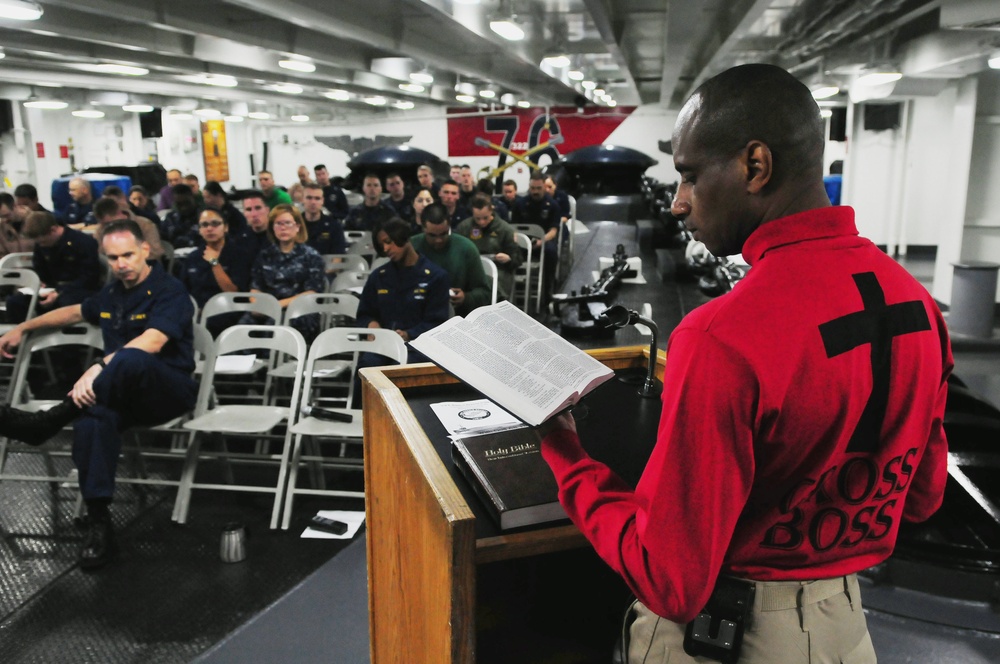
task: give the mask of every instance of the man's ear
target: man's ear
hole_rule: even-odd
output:
[[[763,142],[755,140],[748,143],[745,150],[747,181],[747,192],[753,194],[760,193],[772,178],[773,172],[773,156],[768,146]]]

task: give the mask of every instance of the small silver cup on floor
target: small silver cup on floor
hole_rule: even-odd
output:
[[[224,527],[221,538],[220,547],[220,557],[223,562],[230,563],[242,562],[246,557],[246,530],[243,524],[238,522],[231,522]]]

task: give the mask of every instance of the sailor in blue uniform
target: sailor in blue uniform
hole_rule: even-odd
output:
[[[117,279],[83,303],[61,308],[21,324],[0,338],[0,351],[9,356],[25,332],[61,327],[85,321],[101,326],[105,352],[77,381],[67,399],[50,410],[34,414],[8,407],[0,408],[0,434],[39,445],[75,419],[72,455],[79,474],[80,489],[88,511],[88,532],[80,552],[81,567],[98,568],[111,560],[115,551],[109,508],[114,492],[116,471],[121,445],[120,432],[133,425],[156,425],[191,410],[195,403],[198,386],[190,375],[194,368],[192,328],[193,306],[185,288],[158,265],[148,263],[149,249],[136,222],[129,220],[110,223],[105,230],[101,244]]]
[[[370,173],[364,176],[363,183],[363,190],[365,198],[362,202],[352,208],[344,224],[345,230],[359,230],[371,232],[374,239],[383,223],[397,215],[392,207],[385,202],[381,200],[382,188],[381,181],[377,175]]]
[[[304,208],[302,214],[307,233],[307,244],[313,248],[322,255],[346,253],[347,247],[343,226],[340,221],[331,215],[324,213],[323,207],[324,197],[323,188],[315,183],[309,183],[304,186],[303,204]]]
[[[249,288],[251,267],[253,262],[245,246],[228,235],[228,226],[219,210],[208,208],[201,212],[199,220],[199,232],[202,240],[197,249],[185,258],[181,274],[181,280],[200,308],[205,306],[209,299],[222,292],[247,292]],[[239,321],[241,313],[236,312],[214,316],[203,322],[214,338],[223,330]]]
[[[65,306],[79,303],[100,289],[102,282],[102,269],[99,262],[97,242],[89,235],[61,225],[50,212],[31,212],[24,223],[23,234],[35,242],[32,258],[32,266],[44,286],[55,289],[38,298],[36,313],[42,313]],[[27,319],[30,296],[17,291],[7,299],[7,322],[18,323]]]
[[[363,289],[355,322],[360,327],[379,327],[395,330],[406,342],[414,339],[424,332],[444,322],[449,316],[449,278],[447,272],[416,252],[410,241],[410,225],[395,217],[384,224],[377,237],[377,243],[391,261],[372,272]],[[410,361],[427,361],[421,354],[409,348]]]
[[[65,225],[74,225],[78,224],[91,225],[96,223],[92,210],[94,201],[90,183],[82,177],[72,178],[69,184],[69,193],[73,200],[64,210],[60,219],[61,223]]]

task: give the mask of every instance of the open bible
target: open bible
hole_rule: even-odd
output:
[[[478,308],[465,318],[456,317],[410,341],[410,345],[447,371],[478,390],[527,424],[537,426],[569,406],[613,376],[613,371],[536,321],[509,302],[501,302],[494,305]]]

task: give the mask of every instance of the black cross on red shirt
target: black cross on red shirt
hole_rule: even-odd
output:
[[[890,374],[892,363],[892,341],[894,337],[909,333],[930,330],[930,323],[923,303],[918,300],[886,305],[884,293],[874,273],[868,272],[852,275],[862,298],[864,309],[821,324],[819,328],[829,359],[865,344],[871,344],[872,390],[865,407],[847,446],[846,452],[872,453],[877,449],[889,398]]]

